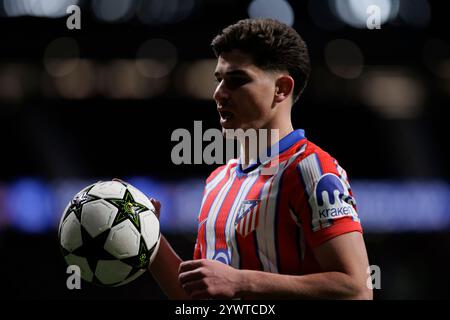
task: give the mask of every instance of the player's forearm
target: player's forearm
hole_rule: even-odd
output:
[[[242,270],[242,278],[240,292],[240,296],[255,299],[372,299],[372,290],[367,288],[365,280],[358,280],[348,274],[340,272],[328,272],[312,274],[302,276],[282,275],[258,271]]]
[[[170,299],[189,299],[189,297],[181,287],[178,280],[178,271],[179,265],[182,261],[180,257],[175,252],[165,238],[161,236],[160,246],[157,254],[154,260],[150,266],[149,270],[160,286],[160,287]]]

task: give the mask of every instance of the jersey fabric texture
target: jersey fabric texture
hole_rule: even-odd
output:
[[[243,170],[238,160],[234,159],[213,171],[207,179],[198,220],[198,233],[194,253],[194,259],[215,259],[239,269],[259,270],[276,273],[297,275],[320,272],[320,267],[314,257],[312,249],[328,240],[352,231],[363,232],[356,209],[356,205],[346,173],[330,155],[305,138],[303,130],[299,129],[292,132],[280,140],[275,148],[278,152],[271,155],[265,162],[251,166]]]

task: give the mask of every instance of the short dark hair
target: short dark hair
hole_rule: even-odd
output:
[[[264,70],[287,71],[293,77],[295,84],[293,92],[294,103],[305,88],[310,72],[310,62],[307,45],[298,33],[288,25],[272,19],[244,19],[223,29],[212,41],[211,45],[215,55],[219,57],[222,53],[237,49],[251,55],[256,66]]]

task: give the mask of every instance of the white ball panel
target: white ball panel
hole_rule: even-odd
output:
[[[123,198],[126,190],[126,187],[121,183],[117,181],[108,181],[106,182],[100,182],[95,185],[89,192],[88,194],[94,196],[102,198],[121,199]]]
[[[100,199],[90,202],[86,203],[82,208],[81,223],[90,235],[91,237],[95,237],[111,227],[119,209],[112,204]]]
[[[118,284],[114,285],[115,286],[121,286],[129,283],[136,279],[144,273],[145,273],[146,269],[139,269],[136,273],[131,276],[124,281]]]
[[[81,230],[80,224],[75,214],[76,213],[71,212],[63,222],[61,228],[61,246],[70,252],[78,248],[82,245],[82,241]]]
[[[95,271],[95,275],[102,283],[107,285],[116,283],[124,281],[132,269],[130,265],[124,263],[118,260],[99,260]]]
[[[146,245],[148,249],[152,248],[158,240],[159,236],[160,228],[159,222],[156,216],[150,211],[146,211],[139,214],[141,228],[141,233]]]
[[[64,257],[68,265],[77,265],[80,269],[81,273],[81,277],[85,280],[89,282],[92,282],[93,278],[93,273],[89,266],[89,265],[86,258],[77,256],[78,255],[70,254]]]
[[[135,256],[139,253],[140,237],[140,233],[135,227],[130,220],[125,220],[112,228],[109,234],[106,242],[104,248],[115,257],[118,259],[121,259]]]
[[[159,236],[158,241],[153,252],[152,253],[149,260],[149,265],[151,265],[157,254],[159,249],[160,243],[160,238]]]
[[[132,185],[128,185],[127,188],[133,197],[134,200],[139,203],[145,206],[149,209],[151,210],[155,210],[155,209],[148,197],[143,193]]]

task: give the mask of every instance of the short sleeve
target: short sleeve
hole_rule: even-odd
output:
[[[356,204],[346,173],[332,157],[327,153],[321,150],[317,150],[298,162],[295,169],[298,183],[292,194],[292,204],[295,214],[299,220],[307,241],[313,248],[332,238],[346,233],[355,231],[362,232],[360,221],[357,213]]]

